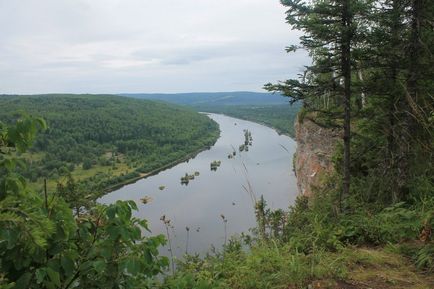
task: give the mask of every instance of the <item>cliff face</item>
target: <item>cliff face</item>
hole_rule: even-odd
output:
[[[299,194],[308,196],[312,195],[314,188],[321,185],[322,176],[333,171],[333,166],[331,159],[336,145],[339,140],[340,134],[338,130],[323,127],[304,117],[303,121],[297,119],[295,126],[297,146],[296,155],[294,163],[294,167],[296,175]]]

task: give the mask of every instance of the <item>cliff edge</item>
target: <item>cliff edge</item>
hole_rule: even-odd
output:
[[[307,196],[312,195],[316,187],[321,186],[321,181],[324,175],[333,172],[334,168],[333,167],[332,158],[336,145],[340,138],[340,133],[338,129],[335,129],[323,127],[306,117],[301,120],[299,115],[296,120],[295,125],[295,134],[297,145],[296,154],[294,160],[294,168],[297,179],[298,193]]]

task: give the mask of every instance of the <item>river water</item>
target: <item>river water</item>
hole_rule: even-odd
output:
[[[225,239],[224,223],[220,215],[225,216],[228,236],[237,235],[255,226],[254,200],[263,195],[270,209],[287,209],[294,201],[297,195],[296,179],[292,167],[292,160],[296,147],[296,142],[287,136],[277,134],[275,130],[259,124],[218,114],[207,114],[220,125],[221,135],[213,147],[200,153],[194,158],[154,175],[125,186],[102,197],[98,202],[108,204],[120,200],[135,200],[140,210],[134,216],[147,219],[153,235],[158,234],[166,234],[166,229],[160,217],[165,215],[173,227],[169,231],[174,255],[180,256],[188,249],[188,253],[204,253],[213,246],[220,248]],[[239,152],[239,147],[245,141],[244,130],[250,131],[253,139],[248,151]],[[186,174],[194,174],[195,171],[201,173],[186,185],[181,185],[180,178]],[[210,163],[215,160],[222,162],[215,172],[210,169]],[[228,159],[228,155],[236,149],[235,158]],[[142,197],[150,200],[146,205],[141,202]],[[189,227],[189,239],[187,248],[187,231],[185,227]],[[166,186],[162,191],[159,186]]]

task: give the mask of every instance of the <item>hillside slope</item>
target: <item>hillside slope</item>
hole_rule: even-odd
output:
[[[121,95],[134,98],[155,100],[189,106],[198,111],[218,113],[225,114],[230,116],[260,123],[267,125],[274,128],[280,133],[294,136],[294,123],[295,117],[301,106],[298,102],[293,105],[289,105],[288,98],[283,97],[279,94],[238,91],[236,92],[220,92],[161,94],[130,94],[126,93]]]
[[[35,184],[41,184],[44,177],[50,179],[53,188],[54,181],[69,173],[76,179],[87,182],[87,187],[101,189],[134,178],[175,161],[187,155],[209,146],[216,140],[219,126],[207,117],[187,108],[169,104],[110,95],[49,95],[19,96],[5,95],[0,97],[0,121],[11,123],[19,116],[20,112],[44,118],[47,122],[49,127],[47,131],[38,136],[34,147],[28,157],[30,166],[25,174]]]
[[[194,106],[192,107],[199,111],[219,113],[263,124],[273,128],[279,133],[295,137],[294,124],[296,116],[301,106],[298,104],[291,105],[287,104],[282,104],[280,105],[208,105]]]
[[[125,93],[119,95],[143,99],[158,100],[173,103],[192,106],[199,105],[268,105],[287,104],[288,100],[279,94],[239,91],[235,92],[209,92],[187,93],[164,94],[160,93],[151,94],[141,93],[133,94]]]

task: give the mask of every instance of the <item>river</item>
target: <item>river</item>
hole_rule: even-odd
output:
[[[221,133],[216,143],[208,150],[199,153],[196,157],[157,174],[125,186],[100,198],[98,202],[108,204],[120,200],[135,200],[140,210],[134,216],[147,219],[152,234],[166,234],[166,228],[160,219],[164,214],[174,228],[169,229],[174,255],[181,256],[187,249],[187,226],[189,230],[188,253],[204,253],[214,246],[218,248],[224,243],[225,237],[224,223],[221,216],[225,216],[228,236],[237,235],[255,226],[254,200],[263,195],[270,209],[287,209],[294,201],[297,195],[296,179],[292,167],[292,161],[296,146],[296,142],[286,135],[280,135],[274,130],[263,125],[218,114],[207,114],[219,124]],[[250,131],[253,140],[248,152],[239,152],[239,147],[245,141],[244,130]],[[195,171],[201,173],[186,185],[181,185],[180,178],[186,174],[194,174]],[[210,170],[210,163],[215,160],[222,162],[215,172]],[[236,157],[229,159],[228,155],[236,148]],[[146,204],[141,203],[141,198],[146,198],[150,201]],[[166,186],[161,191],[159,186]]]

